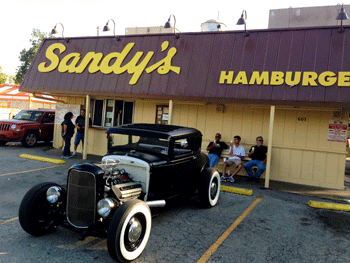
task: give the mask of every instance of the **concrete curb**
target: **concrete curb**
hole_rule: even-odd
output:
[[[252,196],[253,194],[253,190],[249,190],[241,188],[232,187],[221,185],[221,186],[220,190],[226,192],[234,193],[244,195]]]
[[[56,159],[44,157],[37,156],[25,154],[22,154],[18,157],[29,159],[40,161],[53,163],[58,164],[64,164],[67,163],[63,160]]]
[[[310,201],[312,200],[308,201],[308,204],[310,207],[324,209],[338,210],[343,211],[350,211],[350,205],[344,204],[330,203],[326,202]]]

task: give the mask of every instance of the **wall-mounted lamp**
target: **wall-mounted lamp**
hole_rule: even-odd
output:
[[[176,29],[175,24],[176,26],[176,19],[174,15],[172,13],[169,17],[168,21],[165,23],[164,28],[173,28],[174,30],[174,34],[177,39],[179,36],[180,35],[177,35],[175,31]],[[173,16],[174,20],[174,26],[172,26],[170,22],[171,16]]]
[[[51,34],[57,34],[58,32],[58,30],[56,28],[57,24],[60,24],[62,27],[62,37],[68,44],[69,40],[64,38],[64,27],[61,23],[57,22],[59,23],[56,23],[55,27],[52,29]]]
[[[343,20],[348,20],[349,18],[345,11],[343,3],[342,6],[341,10],[336,19],[336,20],[340,20],[341,21],[341,25],[339,31],[340,33],[345,31],[344,30],[344,29],[342,24]]]
[[[243,10],[241,16],[241,17],[238,21],[236,25],[244,25],[245,35],[245,36],[249,36],[249,32],[246,29],[246,22],[245,20],[247,19],[247,15],[246,10]],[[244,17],[245,14],[245,19]]]
[[[117,37],[115,35],[115,23],[113,19],[108,19],[107,23],[106,24],[103,29],[104,32],[109,31],[111,30],[109,26],[108,25],[109,21],[111,20],[114,24],[114,28],[113,32],[115,38],[116,37],[117,40],[118,42],[120,39],[120,38],[118,35]]]

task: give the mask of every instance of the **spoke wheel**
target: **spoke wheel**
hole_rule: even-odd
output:
[[[37,143],[37,136],[36,134],[32,132],[28,132],[25,136],[22,141],[22,144],[26,147],[31,148],[29,147],[34,147]]]

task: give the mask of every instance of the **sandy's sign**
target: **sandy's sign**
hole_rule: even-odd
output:
[[[140,60],[144,52],[136,52],[136,53],[129,62],[125,63],[125,59],[136,43],[128,43],[121,52],[112,52],[106,55],[102,53],[89,52],[82,57],[81,53],[74,52],[67,54],[61,59],[54,53],[55,49],[59,51],[59,54],[63,54],[66,50],[66,46],[60,43],[56,43],[49,46],[46,50],[46,58],[50,60],[50,63],[46,62],[40,63],[38,67],[40,73],[50,72],[56,69],[62,73],[66,72],[79,74],[84,72],[87,67],[90,74],[95,73],[100,71],[104,74],[109,74],[113,73],[118,75],[126,72],[132,76],[128,84],[135,85],[143,72],[150,73],[157,69],[157,72],[162,75],[167,74],[170,70],[180,75],[180,67],[172,66],[171,62],[178,50],[174,47],[170,48],[164,58],[150,66],[148,65],[155,52],[153,51],[149,51],[141,62]],[[164,41],[161,45],[161,52],[163,52],[169,48],[169,41]]]

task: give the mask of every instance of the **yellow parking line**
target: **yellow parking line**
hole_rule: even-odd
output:
[[[63,165],[57,165],[55,166],[45,167],[31,170],[23,171],[8,173],[4,174],[0,174],[0,176],[5,176],[9,175],[18,174],[32,172],[41,170],[53,168],[60,167]]]
[[[197,262],[198,263],[204,263],[208,261],[208,260],[233,231],[243,220],[255,207],[262,199],[264,196],[264,194],[261,194],[233,223],[230,226],[211,246],[203,255]]]
[[[7,223],[15,221],[19,219],[18,217],[15,217],[4,221],[1,223],[0,224],[1,225],[3,225]]]
[[[57,246],[60,248],[62,248],[68,250],[73,250],[84,245],[89,243],[92,242],[98,238],[96,237],[89,236],[87,237],[82,241],[79,241],[73,244],[69,245],[63,245]]]

